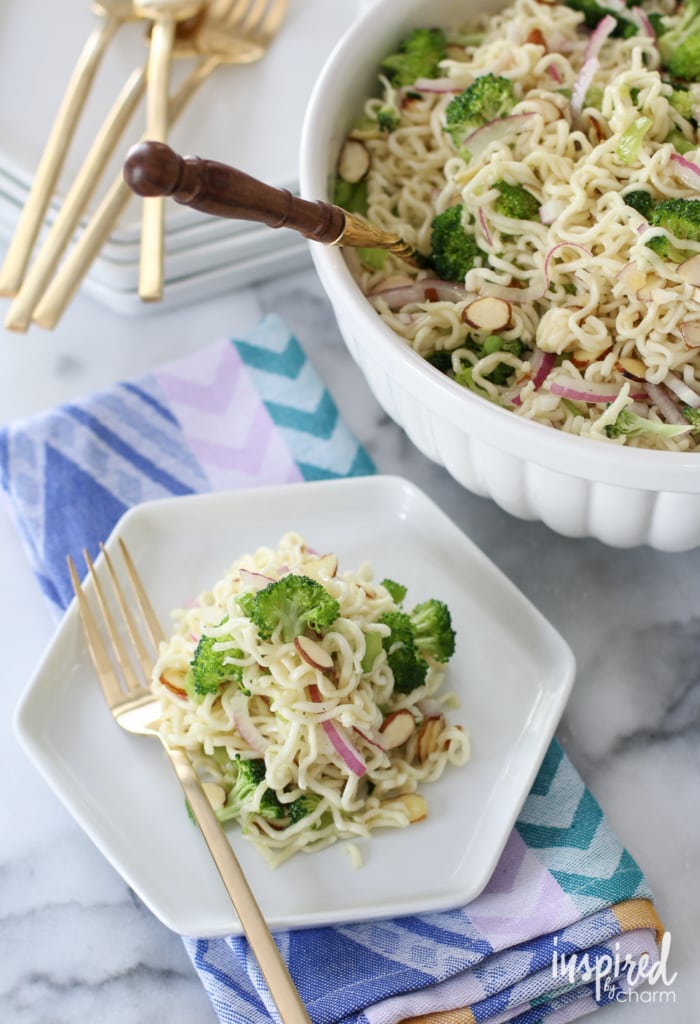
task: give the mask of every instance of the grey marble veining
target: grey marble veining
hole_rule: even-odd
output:
[[[0,421],[7,421],[142,371],[220,337],[246,329],[264,312],[278,312],[299,338],[334,397],[345,420],[368,450],[380,472],[403,474],[427,492],[546,615],[572,646],[578,667],[574,691],[559,729],[560,739],[620,836],[646,873],[657,897],[659,911],[672,935],[671,968],[677,972],[673,1005],[611,1005],[600,1019],[616,1023],[698,1024],[700,1011],[700,551],[673,556],[644,549],[621,552],[591,540],[566,540],[539,524],[521,522],[457,485],[443,469],[424,458],[380,409],[343,346],[332,312],[309,265],[297,272],[184,310],[162,312],[143,321],[122,319],[79,297],[59,328],[51,337],[36,331],[25,338],[3,332],[0,347]],[[0,591],[5,701],[0,726],[3,826],[0,830],[0,1003],[3,1019],[16,1024],[154,1024],[213,1024],[216,1018],[180,942],[142,906],[65,811],[21,752],[12,733],[10,713],[54,628],[5,509],[0,502],[0,550],[5,586]]]

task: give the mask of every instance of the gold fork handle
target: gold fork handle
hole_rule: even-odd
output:
[[[88,222],[82,234],[68,254],[34,310],[33,321],[45,329],[53,329],[59,321],[69,303],[133,195],[120,172]],[[203,58],[183,81],[169,104],[169,121],[172,125],[201,85],[223,63],[220,57]]]
[[[211,805],[201,786],[187,754],[182,748],[169,748],[165,748],[178,776],[193,815],[199,826],[266,981],[272,998],[284,1024],[311,1024],[310,1019],[245,876]]]
[[[126,81],[104,124],[98,133],[69,191],[14,300],[10,306],[4,325],[9,330],[24,331],[29,326],[34,310],[45,291],[50,279],[79,224],[81,216],[93,194],[106,165],[143,94],[146,80],[145,68],[134,70]]]
[[[118,16],[103,16],[88,37],[72,74],[42,155],[0,273],[0,295],[14,296],[20,287],[31,253],[78,121],[98,66],[106,48],[122,22]]]

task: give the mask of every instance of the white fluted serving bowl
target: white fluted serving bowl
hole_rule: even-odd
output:
[[[646,545],[665,551],[685,551],[700,545],[700,455],[618,447],[571,435],[523,419],[480,398],[453,382],[421,358],[379,318],[353,279],[340,250],[312,243],[312,257],[348,348],[382,407],[426,456],[445,467],[458,482],[476,494],[493,499],[503,509],[521,519],[542,521],[559,534],[571,537],[594,537],[609,545],[622,548]],[[300,148],[300,183],[302,196],[331,201],[335,164],[342,144],[366,97],[376,90],[377,63],[415,26],[462,25],[478,12],[504,6],[499,0],[375,0],[335,47],[324,66],[307,108]]]

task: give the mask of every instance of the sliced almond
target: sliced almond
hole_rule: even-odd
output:
[[[338,172],[341,178],[350,183],[356,183],[364,178],[370,167],[370,155],[364,143],[356,139],[348,139],[343,146],[338,160]]]
[[[504,329],[509,325],[511,318],[511,307],[509,302],[501,298],[493,296],[483,296],[468,304],[463,311],[462,316],[463,321],[473,327],[494,332]]]
[[[395,808],[402,809],[406,812],[410,823],[414,823],[427,818],[427,804],[424,798],[420,794],[414,793],[409,793],[383,802],[382,806],[388,809]]]
[[[380,728],[382,744],[386,750],[394,749],[406,742],[415,731],[416,725],[414,717],[408,709],[403,708],[389,714],[384,720]]]
[[[681,263],[677,269],[678,273],[682,280],[694,286],[700,286],[700,252]]]
[[[169,690],[178,696],[187,698],[187,694],[184,682],[185,676],[185,672],[177,671],[173,669],[165,669],[160,677],[160,682]]]
[[[416,752],[416,757],[420,763],[424,763],[430,755],[438,748],[441,735],[444,729],[445,723],[444,715],[427,718],[420,727],[417,735]]]
[[[689,348],[693,348],[700,347],[700,322],[688,322],[680,324],[680,332],[685,344]]]
[[[226,791],[221,785],[211,782],[203,782],[202,787],[211,805],[214,810],[219,810],[224,807],[226,800]]]
[[[636,295],[639,300],[646,302],[650,301],[653,291],[664,284],[664,279],[653,273],[646,274],[646,279],[644,285],[637,290]]]
[[[319,671],[326,672],[333,668],[333,661],[329,652],[317,642],[309,637],[302,635],[294,638],[294,645],[300,657],[308,664]]]
[[[641,382],[646,380],[646,366],[642,360],[632,357],[624,357],[617,360],[615,365],[619,372],[625,376],[635,380]]]
[[[628,263],[620,272],[617,279],[630,291],[636,293],[643,288],[646,282],[647,276],[646,272],[640,269],[633,263]]]
[[[318,557],[307,559],[303,566],[304,572],[310,575],[321,575],[331,579],[336,575],[338,566],[338,560],[336,555],[332,553],[328,553]]]

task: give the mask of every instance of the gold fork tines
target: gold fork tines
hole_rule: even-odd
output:
[[[102,574],[87,552],[83,552],[95,596],[96,614],[83,586],[72,558],[68,555],[68,564],[85,638],[104,696],[116,722],[129,732],[158,737],[161,741],[180,782],[193,816],[198,825],[257,960],[283,1024],[312,1024],[234,852],[184,749],[166,745],[158,730],[159,702],[151,690],[150,683],[154,662],[143,639],[146,634],[156,651],[164,634],[128,549],[121,538],[117,538],[117,546],[138,607],[130,602],[120,581],[116,565],[104,546],[100,545],[105,570]],[[108,598],[110,591],[124,621],[125,635],[120,632]],[[112,658],[119,668],[121,675],[115,670]]]
[[[194,53],[200,58],[171,97],[168,106],[169,127],[173,126],[194,95],[217,69],[226,65],[243,65],[262,59],[281,28],[288,6],[287,0],[210,0],[203,17],[191,38]],[[32,303],[31,320],[46,330],[55,327],[126,207],[133,194],[119,173],[88,220],[80,236],[71,249],[60,248],[64,258],[50,281],[42,282],[41,297]],[[19,321],[17,325],[6,323],[6,327],[20,330],[25,329]]]

